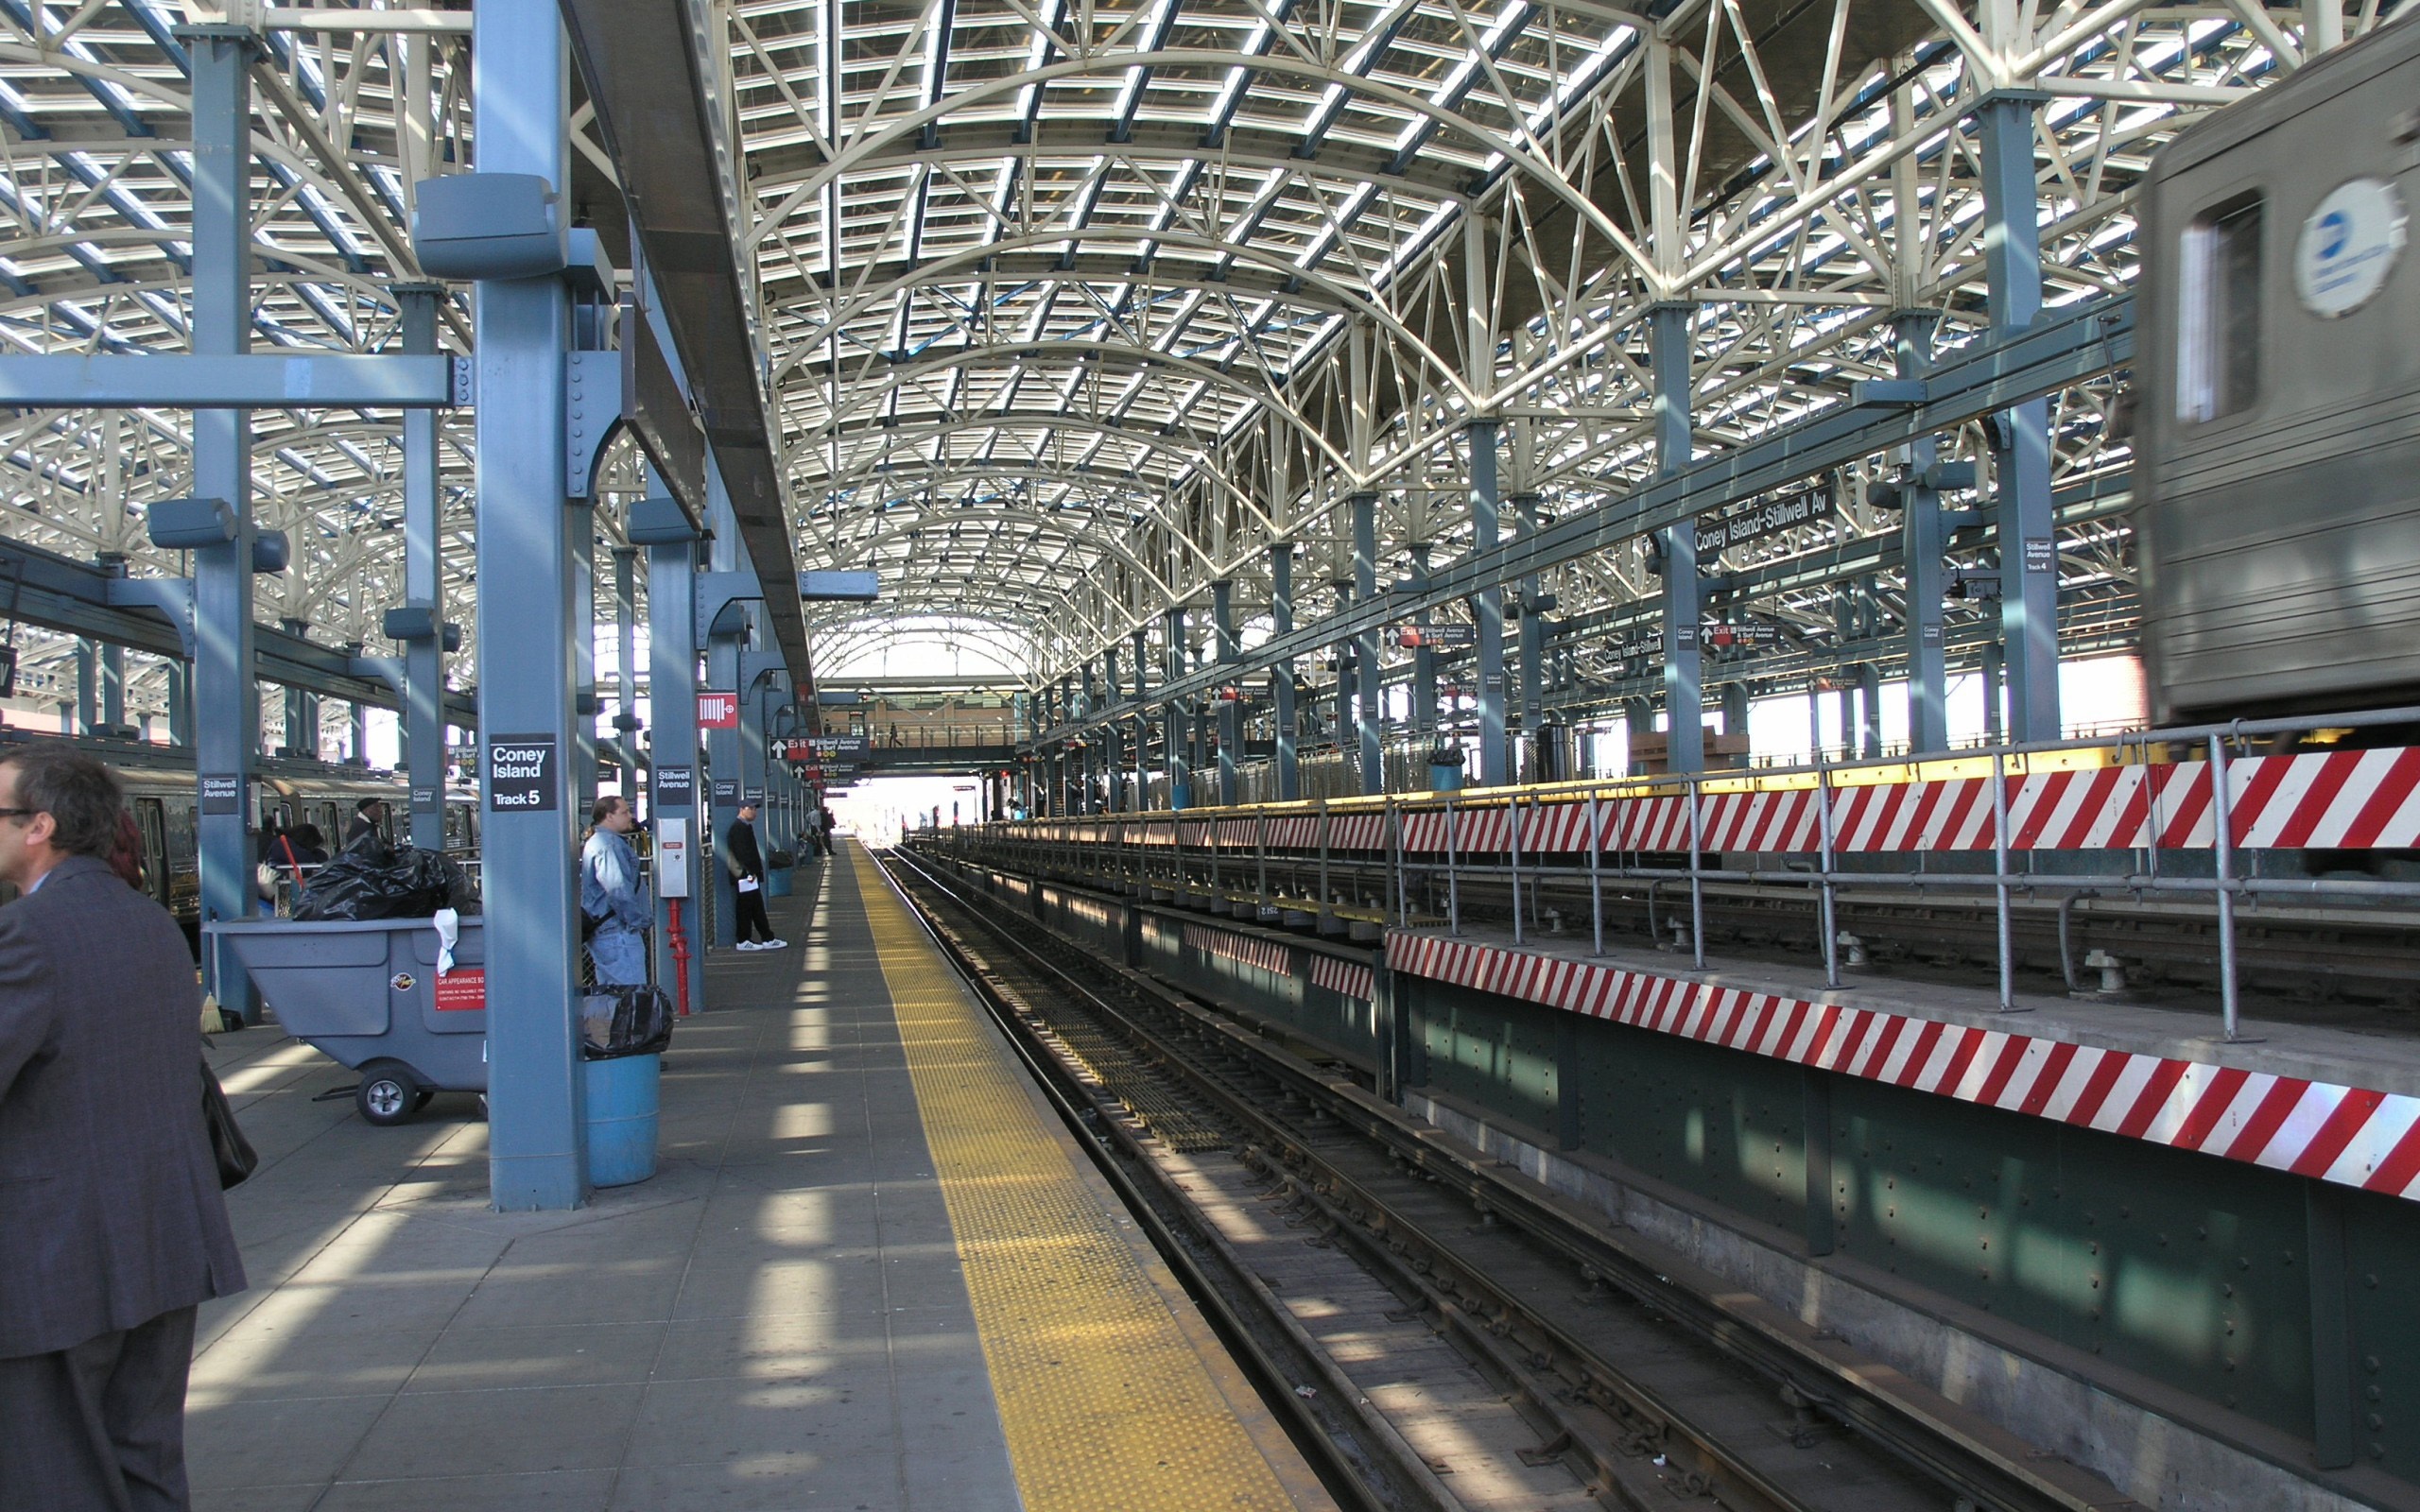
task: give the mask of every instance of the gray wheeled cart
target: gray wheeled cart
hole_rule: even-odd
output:
[[[487,1086],[485,991],[482,920],[475,916],[460,919],[453,970],[441,980],[436,970],[441,938],[432,920],[424,918],[365,921],[243,920],[208,923],[207,932],[226,942],[286,1032],[363,1074],[355,1103],[365,1121],[385,1125],[406,1121],[438,1091],[485,1091]]]

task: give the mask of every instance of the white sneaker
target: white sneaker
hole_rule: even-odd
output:
[[[786,949],[787,945],[786,940],[777,937],[770,940],[764,942],[761,948],[768,950],[777,950]]]
[[[754,952],[766,948],[762,943],[743,940],[736,943],[735,949],[744,952]]]

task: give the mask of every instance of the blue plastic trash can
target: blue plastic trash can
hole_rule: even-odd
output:
[[[590,1182],[599,1188],[632,1184],[651,1177],[656,1171],[661,1059],[659,1053],[584,1061]]]
[[[792,868],[779,866],[769,866],[767,869],[766,893],[769,898],[786,898],[792,895]]]

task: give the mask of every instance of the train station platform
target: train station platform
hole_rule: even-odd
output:
[[[488,1207],[485,1127],[473,1096],[441,1093],[414,1124],[373,1129],[353,1114],[348,1072],[269,1028],[222,1036],[214,1059],[264,1165],[229,1201],[253,1288],[203,1310],[189,1398],[189,1463],[198,1509],[550,1508],[677,1512],[691,1508],[1275,1508],[1334,1505],[1194,1308],[1012,1060],[1008,1048],[864,855],[850,843],[838,860],[801,869],[798,897],[770,905],[786,952],[716,955],[707,968],[712,1011],[681,1022],[665,1063],[660,1173],[571,1212],[498,1214]]]
[[[1595,954],[1584,933],[1512,937],[1507,930],[1473,927],[1457,934],[1410,928],[1388,931],[1384,955],[1396,981],[1434,982],[1986,1107],[2262,1166],[2405,1199],[2420,1199],[2420,1042],[2406,1035],[2246,1018],[2235,1041],[2223,1039],[2217,1016],[2140,1003],[2018,992],[2004,1011],[1993,988],[1916,980],[1852,970],[1832,988],[1820,967],[1716,958],[1694,970],[1687,955],[1622,944]]]

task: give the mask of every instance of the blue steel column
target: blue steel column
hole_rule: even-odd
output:
[[[572,768],[574,804],[582,825],[597,792],[596,625],[595,512],[593,498],[569,499],[562,513],[571,614],[571,679],[575,716]]]
[[[2000,552],[2000,610],[2012,740],[2018,743],[2055,740],[2061,733],[2055,541],[2050,485],[2050,451],[2048,399],[2036,399],[2001,413],[2005,445],[1996,447],[1996,531]],[[2003,92],[1980,106],[1987,287],[1994,333],[2003,336],[2021,332],[2034,322],[2042,304],[2039,215],[2033,151],[2038,95]]]
[[[1105,718],[1098,729],[1103,746],[1103,766],[1106,784],[1103,809],[1111,814],[1126,810],[1126,765],[1122,749],[1124,738],[1119,723]],[[1117,651],[1112,646],[1102,651],[1102,707],[1106,708],[1118,702]]]
[[[1237,748],[1240,743],[1241,716],[1240,691],[1230,685],[1220,688],[1218,705],[1218,747],[1217,764],[1219,801],[1224,806],[1237,802]],[[1233,581],[1222,579],[1212,583],[1216,657],[1222,669],[1230,668],[1239,655],[1233,604]]]
[[[1685,522],[1667,528],[1662,537],[1662,596],[1665,649],[1664,673],[1668,730],[1667,771],[1692,772],[1703,769],[1703,692],[1700,640],[1701,591],[1694,523]],[[1658,473],[1666,476],[1685,468],[1692,457],[1690,352],[1691,306],[1667,303],[1651,309],[1651,371],[1655,387],[1653,404]]]
[[[203,919],[239,919],[252,914],[252,774],[260,732],[254,638],[249,412],[208,408],[192,413],[195,495],[225,501],[234,511],[235,539],[194,552],[196,651],[191,692],[199,783],[199,884]],[[251,165],[249,65],[257,39],[240,26],[188,28],[193,77],[193,212],[191,348],[197,355],[231,355],[248,352],[251,320],[249,195]],[[229,955],[204,950],[204,981],[223,1010],[260,1022],[248,975]],[[240,799],[214,802],[208,795],[230,785]]]
[[[735,800],[727,804],[713,799],[711,782],[734,782],[735,793],[744,787],[739,734],[736,726],[707,730],[704,740],[704,765],[711,767],[711,776],[702,766],[697,775],[701,797],[701,831],[725,829],[735,816]],[[735,604],[722,610],[722,631],[706,626],[706,690],[741,693],[742,647],[748,610]],[[736,520],[718,470],[710,461],[707,471],[708,520],[712,534],[706,552],[710,570],[717,574],[744,571],[746,557],[738,541]],[[727,946],[735,943],[736,897],[729,869],[718,863],[706,868],[708,885],[714,888],[716,928],[711,945]],[[720,849],[721,834],[708,833],[701,843]]]
[[[491,752],[518,736],[553,743],[544,809],[496,812],[493,775],[482,839],[485,888],[492,1198],[501,1211],[577,1208],[587,1196],[581,1082],[574,1016],[579,947],[572,861],[577,824],[566,780],[573,754],[572,640],[588,627],[573,623],[565,547],[564,374],[570,332],[569,296],[561,279],[487,280],[475,284],[477,552],[480,735]],[[535,174],[567,192],[567,58],[554,0],[477,0],[473,90],[479,170]]]
[[[695,702],[697,688],[696,596],[697,547],[693,541],[648,548],[648,603],[649,675],[648,719],[653,730],[651,751],[654,771],[684,767],[690,772],[693,804],[684,816],[691,823],[689,899],[683,909],[683,930],[696,945],[689,973],[692,1009],[703,1008],[706,980],[700,934],[704,806]],[[674,982],[676,965],[671,949],[668,904],[658,897],[655,945],[657,982]],[[650,822],[661,818],[650,797]]]
[[[1511,779],[1507,768],[1502,589],[1492,585],[1476,595],[1480,750],[1480,785],[1501,786]],[[1475,421],[1468,426],[1470,506],[1474,552],[1491,552],[1498,543],[1501,495],[1497,472],[1498,424],[1493,421]]]
[[[1179,701],[1171,700],[1165,707],[1166,757],[1169,809],[1180,810],[1190,806],[1190,784],[1186,751],[1187,730],[1185,714]],[[1167,676],[1171,682],[1185,676],[1184,610],[1180,606],[1167,610]]]
[[[100,648],[100,692],[102,723],[114,731],[126,726],[125,699],[126,673],[125,646],[106,642]]]
[[[1536,606],[1543,583],[1538,574],[1524,575],[1517,588],[1520,614],[1517,640],[1520,662],[1519,693],[1522,742],[1528,752],[1528,761],[1520,765],[1522,780],[1536,781],[1543,763],[1542,731],[1544,702],[1545,620]],[[1510,498],[1523,538],[1534,535],[1540,527],[1540,495],[1525,491]]]
[[[1297,800],[1301,794],[1294,661],[1286,658],[1271,665],[1270,676],[1275,724],[1274,755],[1277,798],[1281,802]],[[1292,578],[1293,543],[1281,541],[1270,545],[1271,601],[1273,635],[1281,640],[1294,629],[1294,601]]]
[[[621,753],[619,788],[624,800],[640,813],[637,775],[637,732],[643,724],[636,708],[635,624],[635,548],[616,545],[612,552],[615,613],[617,694],[614,725],[617,745]],[[644,811],[651,816],[651,803]]]
[[[1383,691],[1380,652],[1380,627],[1367,627],[1357,640],[1356,677],[1358,711],[1360,789],[1364,795],[1386,792],[1382,734]],[[1352,521],[1354,535],[1354,579],[1356,598],[1365,606],[1377,599],[1376,560],[1376,493],[1364,491],[1352,495]]]
[[[1131,635],[1132,662],[1135,705],[1132,733],[1132,765],[1135,786],[1132,807],[1138,811],[1149,808],[1148,763],[1150,716],[1148,702],[1148,630],[1137,628]]]
[[[1414,654],[1409,725],[1415,739],[1433,735],[1438,730],[1436,667],[1436,652],[1424,636]],[[1415,592],[1426,593],[1429,581],[1431,545],[1424,541],[1410,546],[1411,582]],[[1426,752],[1417,752],[1414,761],[1426,762]]]
[[[403,715],[412,844],[423,849],[441,849],[443,838],[445,726],[442,715],[444,662],[441,544],[438,417],[433,409],[414,408],[402,411],[406,607],[426,610],[428,633],[405,643],[406,691]],[[401,314],[404,351],[407,354],[434,354],[438,350],[438,306],[444,290],[435,284],[410,284],[395,288]]]
[[[75,719],[77,733],[90,735],[98,722],[96,683],[97,674],[94,643],[89,640],[78,640],[74,652],[77,684]]]
[[[1910,447],[1910,481],[1903,491],[1903,566],[1907,609],[1908,688],[1910,750],[1919,754],[1948,749],[1945,700],[1946,676],[1944,624],[1945,533],[1938,494],[1920,481],[1938,459],[1937,443],[1928,434],[1914,440]],[[1895,375],[1908,380],[1920,379],[1927,368],[1937,312],[1912,310],[1894,317]]]

